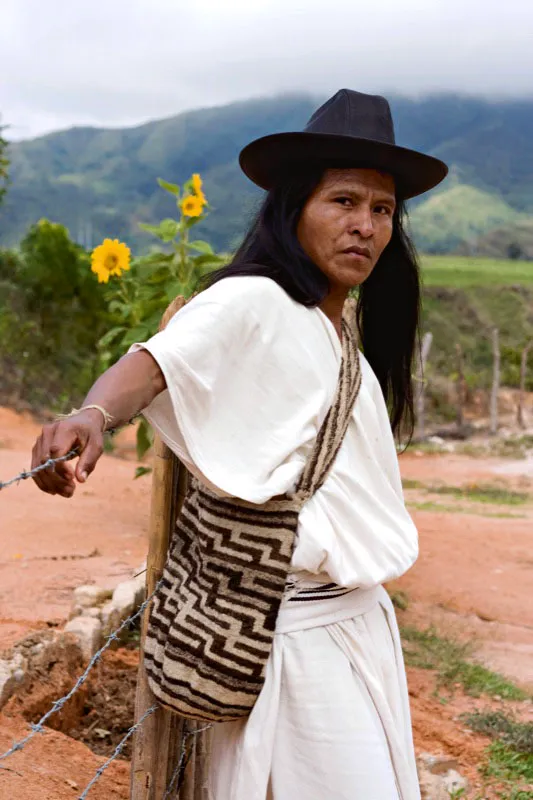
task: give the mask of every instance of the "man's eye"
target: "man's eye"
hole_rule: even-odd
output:
[[[378,214],[390,216],[392,213],[392,211],[390,207],[384,205],[380,205],[375,207],[375,210]]]
[[[340,196],[342,197],[335,198],[335,202],[336,202],[344,206],[352,205],[351,204],[351,200],[350,198],[345,196]]]

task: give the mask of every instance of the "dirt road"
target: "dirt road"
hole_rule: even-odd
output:
[[[530,601],[531,569],[533,562],[533,504],[483,506],[453,497],[432,497],[427,488],[439,482],[454,486],[496,483],[533,494],[533,477],[517,467],[501,471],[502,461],[449,455],[400,457],[403,478],[422,484],[405,492],[420,533],[420,558],[412,570],[388,588],[405,590],[410,600],[408,612],[402,612],[402,622],[422,627],[434,621],[440,630],[478,639],[483,662],[533,690],[533,606]],[[29,481],[0,493],[0,650],[10,646],[26,632],[40,627],[61,625],[68,615],[73,587],[84,582],[111,587],[131,574],[145,560],[150,481],[146,478],[133,481],[134,463],[131,458],[131,431],[119,443],[117,455],[104,455],[96,472],[72,500],[45,496]],[[61,800],[78,796],[71,782],[82,788],[86,777],[101,760],[83,745],[55,731],[31,744],[31,754],[19,753],[8,763],[12,772],[0,772],[0,800],[46,798]],[[431,674],[411,669],[410,677],[415,735],[419,748],[458,753],[465,771],[475,772],[475,763],[486,742],[482,737],[466,736],[454,720],[457,709],[452,704],[444,711],[431,694]],[[6,479],[29,465],[31,445],[40,428],[31,418],[0,408],[0,478]],[[124,762],[115,767],[90,798],[127,797],[127,766]],[[26,730],[21,719],[3,719],[0,728],[0,752]]]

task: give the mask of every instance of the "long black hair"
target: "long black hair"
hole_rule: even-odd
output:
[[[420,312],[420,276],[415,249],[404,228],[405,208],[400,201],[394,213],[392,238],[370,275],[357,291],[357,322],[361,346],[378,379],[388,407],[393,432],[411,437],[414,426],[412,371],[418,339]],[[297,226],[303,207],[322,178],[324,167],[317,167],[302,174],[295,174],[284,183],[268,192],[242,243],[229,264],[207,276],[205,285],[209,286],[226,277],[248,275],[261,275],[273,279],[296,301],[308,307],[318,306],[329,293],[329,280],[303,250],[297,238]]]

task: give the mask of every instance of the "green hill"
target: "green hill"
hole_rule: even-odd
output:
[[[461,254],[484,256],[492,258],[508,257],[515,259],[528,259],[533,260],[533,218],[495,228],[478,237],[475,242],[465,242],[460,245],[457,252]]]
[[[458,184],[443,191],[434,193],[414,209],[411,215],[411,223],[419,248],[424,251],[437,253],[453,252],[463,243],[467,246],[475,247],[479,237],[494,229],[528,221],[533,223],[533,217],[515,210],[500,197],[472,186]]]
[[[228,249],[239,239],[260,195],[240,172],[236,158],[241,147],[251,139],[269,132],[300,129],[322,98],[297,95],[235,103],[218,108],[198,110],[132,128],[117,130],[77,128],[10,145],[12,183],[0,212],[0,245],[17,245],[30,224],[43,217],[64,223],[78,241],[92,247],[106,236],[120,237],[138,250],[149,246],[150,239],[138,229],[138,221],[152,222],[172,213],[172,202],[156,185],[157,176],[180,183],[194,171],[201,172],[213,211],[199,232],[220,248]],[[415,100],[399,97],[391,99],[399,144],[424,150],[448,161],[453,167],[454,179],[463,184],[462,194],[454,187],[461,209],[460,220],[470,196],[463,194],[470,186],[485,193],[471,197],[483,207],[478,211],[468,208],[468,222],[460,228],[469,236],[473,229],[484,235],[488,229],[481,218],[484,209],[489,219],[499,225],[520,219],[515,213],[533,213],[533,100],[496,102],[452,95],[439,95]],[[442,249],[445,245],[431,205],[419,206],[420,242],[433,249]],[[429,202],[442,203],[456,222],[459,212],[445,191],[431,196]]]

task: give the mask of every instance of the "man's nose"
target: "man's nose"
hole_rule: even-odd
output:
[[[372,213],[370,208],[360,207],[354,210],[353,216],[350,221],[350,232],[353,234],[357,234],[364,238],[370,238],[374,233],[374,227]]]

